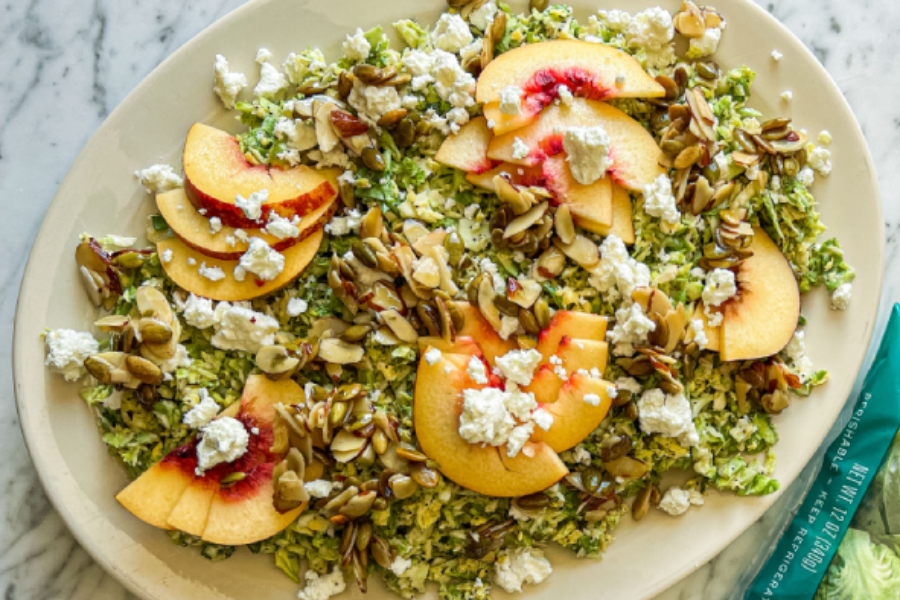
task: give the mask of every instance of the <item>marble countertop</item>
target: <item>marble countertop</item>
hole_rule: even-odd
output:
[[[109,600],[133,597],[79,547],[47,500],[23,443],[14,406],[10,353],[13,317],[22,269],[46,208],[75,156],[113,108],[158,64],[192,36],[243,2],[239,0],[206,0],[188,3],[177,0],[34,0],[19,2],[6,1],[0,10],[0,198],[6,216],[0,224],[0,246],[11,258],[0,264],[0,390],[0,455],[5,457],[0,464],[0,595],[5,600]],[[871,0],[850,5],[836,0],[755,0],[785,24],[815,53],[837,82],[860,122],[875,161],[884,198],[887,253],[884,305],[900,299],[900,270],[896,266],[900,228],[900,169],[895,168],[900,162],[900,105],[892,93],[900,93],[900,81],[894,80],[896,57],[891,41],[900,39],[900,4],[892,0]],[[763,518],[714,560],[662,595],[657,600],[730,598],[735,584],[773,528],[782,520],[809,477],[804,475]]]

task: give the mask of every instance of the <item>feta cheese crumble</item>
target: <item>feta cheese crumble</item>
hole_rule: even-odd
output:
[[[702,299],[705,306],[717,307],[736,295],[737,291],[734,274],[731,270],[716,268],[708,275],[706,283],[702,293]]]
[[[467,367],[467,375],[477,384],[483,385],[488,383],[487,371],[484,362],[479,358],[475,356],[472,356]]]
[[[666,437],[676,438],[679,444],[686,447],[699,444],[699,437],[692,419],[691,405],[683,394],[667,395],[660,389],[651,389],[643,392],[637,404],[640,420],[641,431],[648,434],[658,433]]]
[[[459,15],[445,13],[439,18],[431,35],[435,47],[450,53],[457,53],[465,46],[472,42],[473,38],[468,25]]]
[[[304,313],[308,310],[308,302],[299,298],[291,298],[288,302],[286,309],[286,312],[289,317],[296,317]]]
[[[514,159],[519,160],[526,158],[529,154],[529,148],[519,137],[515,137],[512,150],[513,148],[512,156]]]
[[[281,240],[288,238],[295,238],[299,236],[299,227],[300,219],[296,215],[290,220],[280,215],[273,210],[269,214],[267,224],[264,230],[269,234]]]
[[[219,97],[225,107],[230,109],[234,108],[237,95],[248,83],[245,75],[239,72],[233,72],[229,70],[229,64],[226,58],[221,55],[216,55],[214,64],[215,80],[215,84],[213,90]]]
[[[200,401],[183,416],[183,423],[194,429],[200,429],[212,421],[219,411],[219,406],[213,398],[209,394],[206,388],[200,388],[199,393]]]
[[[441,360],[442,354],[440,350],[436,348],[431,348],[424,353],[424,358],[429,365],[433,365]]]
[[[412,561],[410,559],[402,557],[398,555],[390,565],[390,570],[398,577],[402,576],[410,567],[412,565]]]
[[[523,584],[538,584],[545,580],[552,572],[552,567],[550,563],[544,556],[542,551],[532,548],[520,548],[500,555],[495,564],[494,581],[508,593],[521,592]]]
[[[805,353],[805,332],[797,330],[787,345],[781,353],[789,367],[797,374],[800,380],[801,384],[806,384],[815,373],[815,370],[812,361]]]
[[[311,497],[320,498],[325,498],[330,495],[334,488],[334,484],[327,480],[320,479],[304,483],[304,489]]]
[[[250,241],[249,248],[241,257],[234,273],[235,279],[242,281],[247,271],[253,273],[260,281],[272,281],[281,274],[284,268],[285,260],[283,255],[271,247],[263,239],[254,237]]]
[[[567,155],[567,160],[572,175],[575,180],[584,185],[592,184],[605,176],[612,163],[609,153],[611,141],[603,126],[596,125],[591,127],[568,127],[563,136],[563,148]]]
[[[844,283],[834,290],[831,299],[831,306],[833,310],[838,310],[843,311],[848,309],[852,294],[852,284],[848,283]]]
[[[235,205],[242,210],[246,218],[256,222],[261,218],[262,210],[262,205],[269,199],[269,192],[266,188],[252,193],[245,199],[241,194],[237,194],[235,200]]]
[[[507,115],[519,115],[521,112],[521,99],[525,92],[520,87],[512,85],[506,85],[500,92],[500,112]]]
[[[223,350],[235,350],[252,353],[256,353],[262,346],[274,344],[274,335],[279,329],[278,321],[271,317],[244,307],[232,305],[226,302],[221,302],[217,305],[215,315],[219,325],[218,329],[211,339],[212,345]]]
[[[558,88],[558,95],[560,100],[563,104],[568,105],[573,101],[574,97],[568,86],[564,85],[560,85]]]
[[[214,282],[219,281],[225,278],[225,274],[223,270],[217,266],[207,267],[205,262],[202,262],[198,270],[199,274],[203,277]]]
[[[583,401],[595,407],[599,406],[601,399],[599,395],[591,393],[583,395]]]
[[[249,435],[242,423],[234,418],[226,416],[212,421],[201,428],[201,440],[197,447],[198,465],[196,469],[196,474],[201,477],[203,473],[221,463],[231,463],[243,456],[246,452],[249,440]]]
[[[211,327],[217,323],[215,311],[213,307],[210,299],[197,296],[191,293],[188,298],[181,307],[182,313],[186,323],[191,326],[199,329],[203,329]]]
[[[630,300],[631,294],[635,287],[650,286],[650,271],[646,264],[641,263],[630,257],[623,241],[617,235],[611,234],[604,239],[599,248],[601,259],[596,267],[592,268],[589,280],[590,285],[598,291],[605,301],[611,304],[619,304],[621,298]]]
[[[496,2],[493,0],[490,1],[482,5],[470,13],[469,17],[470,23],[482,31],[486,31],[487,29],[493,21],[498,9]]]
[[[791,102],[793,98],[793,94],[792,92],[788,90],[789,91],[784,91],[780,96],[781,100],[787,103]]]
[[[342,592],[346,589],[346,585],[342,571],[336,566],[329,575],[320,575],[311,569],[307,569],[305,574],[306,584],[305,588],[298,593],[298,600],[325,600]]]
[[[706,348],[709,342],[705,332],[703,321],[699,318],[695,318],[690,321],[685,338],[689,342],[696,343],[699,349],[702,350]]]
[[[289,84],[285,75],[268,62],[264,62],[260,68],[260,79],[254,89],[254,94],[270,100],[272,100],[281,93],[286,90]]]
[[[752,422],[748,416],[743,416],[737,420],[736,425],[729,430],[730,435],[740,444],[747,440],[753,433],[757,431],[757,427]]]
[[[777,62],[781,61],[783,57],[783,53],[777,50],[773,50],[771,54],[772,59]]]
[[[168,248],[164,250],[160,256],[160,258],[163,263],[170,263],[173,257],[173,252],[172,250]]]
[[[660,174],[654,182],[645,186],[643,190],[644,200],[644,209],[648,215],[659,218],[667,223],[674,225],[680,223],[681,215],[676,206],[676,202],[672,192],[671,181],[665,174]]]
[[[135,171],[135,177],[139,179],[140,183],[148,193],[155,194],[182,187],[184,186],[183,178],[175,172],[173,168],[167,164],[156,164],[141,170]]]
[[[495,360],[496,365],[504,377],[508,380],[522,386],[530,385],[534,371],[542,360],[542,355],[536,350],[530,349],[528,350],[513,350]]]
[[[345,40],[342,46],[344,51],[344,55],[350,60],[354,62],[361,62],[366,60],[371,51],[371,44],[366,38],[364,32],[358,27],[356,31],[353,35],[347,35]]]
[[[214,235],[221,231],[223,227],[220,217],[213,217],[209,219],[210,227],[210,234]]]
[[[659,506],[661,510],[672,516],[679,516],[687,512],[691,505],[695,505],[699,506],[704,503],[702,495],[697,490],[693,489],[686,490],[677,486],[673,486],[667,490],[662,499]]]
[[[616,323],[614,327],[608,334],[608,338],[615,345],[614,353],[623,356],[630,356],[634,354],[634,347],[646,342],[648,334],[656,329],[656,324],[648,317],[644,313],[641,306],[633,302],[629,307],[616,310]]]
[[[821,147],[815,147],[808,153],[808,166],[814,170],[819,174],[823,176],[828,176],[832,170],[831,155],[830,151]]]
[[[722,36],[722,28],[706,28],[702,37],[698,38],[691,38],[689,42],[689,48],[686,57],[693,59],[708,57],[716,52]]]
[[[534,413],[538,406],[533,394],[521,392],[514,383],[510,383],[505,391],[496,388],[468,389],[463,390],[463,409],[460,418],[459,435],[472,444],[486,443],[496,447],[507,444],[507,456],[515,457],[533,433],[535,424]],[[540,423],[549,427],[552,423],[552,415],[537,415]]]
[[[62,375],[66,381],[75,381],[81,378],[85,371],[83,367],[86,358],[99,352],[99,344],[89,332],[80,332],[68,329],[59,329],[46,333],[45,342],[49,350],[45,363],[51,371]]]

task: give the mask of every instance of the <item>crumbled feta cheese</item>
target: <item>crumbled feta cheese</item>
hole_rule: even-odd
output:
[[[523,548],[513,550],[501,555],[495,564],[495,571],[494,578],[496,583],[506,591],[510,593],[521,592],[523,584],[538,584],[545,580],[552,572],[552,567],[541,551],[533,548]]]
[[[305,576],[306,582],[306,587],[298,593],[298,600],[325,600],[342,592],[346,589],[346,584],[344,580],[343,574],[339,567],[335,566],[331,573],[327,575],[320,575],[311,569],[307,569]]]
[[[200,429],[202,437],[197,449],[198,465],[196,469],[196,474],[201,477],[204,472],[222,463],[231,463],[238,459],[245,454],[249,440],[249,436],[243,424],[234,418],[225,416],[210,422]]]
[[[599,28],[605,28],[615,32],[624,32],[632,20],[632,16],[628,12],[614,9],[612,10],[599,10],[596,16],[589,17],[589,26],[595,33],[599,33]]]
[[[833,139],[829,131],[824,130],[819,133],[818,138],[819,143],[823,146],[829,146],[833,143]]]
[[[264,48],[259,48],[255,57],[255,62],[261,64],[268,61],[272,57],[272,53],[268,49],[263,47]]]
[[[568,86],[564,85],[560,85],[557,90],[558,94],[560,100],[563,104],[568,105],[573,101],[574,97]]]
[[[834,290],[831,299],[831,307],[835,310],[847,310],[852,296],[852,284],[848,283],[844,283]]]
[[[193,266],[197,264],[195,259],[193,257],[189,257],[186,262],[187,262],[188,265]]]
[[[446,117],[451,133],[457,133],[462,125],[463,125],[469,121],[469,114],[467,110],[463,108],[453,108],[448,112]]]
[[[644,48],[657,52],[663,49],[674,37],[674,25],[670,14],[665,10],[659,7],[653,7],[635,15],[627,24],[625,33],[629,48]]]
[[[687,447],[699,443],[699,437],[692,419],[691,405],[683,394],[667,395],[660,389],[652,389],[644,392],[637,404],[640,420],[641,429],[645,434],[658,433],[666,437],[676,438],[680,445]]]
[[[699,349],[702,350],[706,348],[709,342],[705,332],[703,321],[699,317],[691,320],[686,333],[685,339],[690,342],[696,343]]]
[[[757,431],[757,427],[752,422],[748,416],[743,416],[737,420],[735,427],[732,428],[728,431],[738,444],[741,444],[749,438],[753,433]]]
[[[359,27],[353,35],[347,35],[343,44],[344,56],[353,62],[361,62],[366,60],[371,51],[371,44],[366,38],[364,32]]]
[[[501,316],[501,327],[497,332],[503,340],[506,340],[518,330],[520,325],[517,318],[508,316]]]
[[[487,443],[493,446],[501,446],[507,443],[507,453],[511,458],[518,454],[533,432],[534,427],[533,412],[537,407],[537,403],[532,393],[525,393],[515,388],[514,384],[506,390],[500,390],[496,388],[468,389],[463,390],[463,409],[461,414],[459,434],[471,444]],[[516,419],[524,424],[517,425]]]
[[[188,368],[192,365],[192,361],[185,346],[181,344],[177,344],[175,353],[173,357],[164,361],[160,364],[160,368],[166,375],[176,371],[179,367]]]
[[[215,81],[214,91],[219,97],[223,104],[226,108],[233,109],[235,105],[236,98],[242,89],[248,85],[247,79],[244,74],[230,71],[228,62],[223,55],[217,55],[214,63]]]
[[[299,152],[311,149],[319,143],[316,134],[313,120],[293,119],[286,117],[280,117],[275,126],[273,132],[277,140],[284,140],[287,149],[296,151],[297,158],[299,161]]]
[[[519,115],[521,112],[521,100],[524,92],[520,87],[513,85],[506,85],[500,92],[500,112],[507,115]]]
[[[513,151],[512,156],[514,159],[519,160],[526,158],[529,154],[529,148],[519,137],[515,137],[513,145]]]
[[[334,216],[329,223],[325,225],[325,231],[333,236],[338,237],[358,232],[360,223],[362,216],[356,208],[347,212],[345,217]]]
[[[599,395],[591,393],[583,395],[583,401],[595,407],[599,406],[601,399]]]
[[[650,285],[650,272],[648,267],[630,257],[622,240],[614,234],[609,234],[600,245],[601,260],[591,271],[589,282],[601,295],[606,302],[618,305],[620,299],[630,299],[632,291],[637,287]]]
[[[279,94],[286,90],[289,84],[285,75],[272,65],[266,62],[261,65],[260,70],[260,79],[254,89],[254,94],[265,98],[271,100]]]
[[[463,64],[470,60],[474,60],[481,55],[484,43],[483,38],[476,38],[473,42],[462,48],[459,53],[460,55],[460,63]]]
[[[325,498],[329,496],[334,488],[333,482],[321,479],[312,481],[304,483],[304,489],[311,497],[318,498]]]
[[[686,490],[676,486],[668,489],[660,502],[659,508],[671,516],[679,516],[685,513],[689,509],[691,505],[703,505],[703,500],[702,495],[695,489]]]
[[[45,342],[49,350],[45,363],[51,371],[63,375],[66,381],[75,381],[81,378],[85,371],[83,367],[84,360],[90,356],[99,352],[99,344],[89,332],[79,332],[68,329],[59,329],[46,333]]]
[[[254,237],[250,240],[249,249],[240,257],[239,268],[256,275],[259,280],[266,281],[273,281],[284,270],[285,258],[281,253],[272,248],[263,239]]]
[[[204,329],[214,326],[217,322],[214,308],[210,299],[196,296],[192,292],[183,305],[182,313],[186,323],[191,326],[200,329]]]
[[[205,262],[202,262],[198,271],[201,276],[206,278],[211,281],[215,282],[225,278],[225,274],[223,270],[217,266],[207,267]]]
[[[536,409],[532,415],[533,422],[539,427],[545,431],[549,430],[555,420],[550,413],[543,409]]]
[[[249,238],[246,232],[242,229],[237,229],[233,232],[238,241],[239,240],[245,243],[249,243]]]
[[[714,328],[720,326],[723,320],[723,315],[721,311],[718,311],[713,308],[714,307],[706,306],[704,308],[704,312],[707,318],[708,326]]]
[[[468,25],[459,15],[444,13],[437,22],[431,36],[435,47],[450,53],[458,53],[463,47],[472,42],[473,38]]]
[[[707,278],[706,284],[702,293],[702,299],[705,306],[717,307],[736,295],[737,291],[734,274],[731,270],[717,268],[710,273]]]
[[[672,192],[671,181],[665,174],[660,174],[654,182],[645,186],[643,190],[644,200],[644,209],[648,215],[659,218],[669,224],[676,224],[680,223],[681,215],[676,206],[676,202]]]
[[[498,9],[495,0],[491,0],[470,13],[469,18],[470,23],[482,31],[486,31],[488,27],[493,21]]]
[[[474,77],[462,68],[456,56],[447,52],[436,51],[432,53],[433,59],[431,74],[434,78],[434,89],[442,99],[448,101],[453,108],[465,108],[474,105],[475,81]]]
[[[442,356],[441,351],[437,348],[431,348],[424,353],[424,358],[429,365],[433,365],[440,361]]]
[[[627,78],[624,72],[618,72],[615,79],[615,84],[620,87],[625,85]]]
[[[814,183],[815,177],[815,173],[809,166],[804,166],[800,171],[797,176],[797,180],[803,185],[808,188]]]
[[[791,102],[793,98],[793,94],[792,92],[788,90],[789,91],[784,91],[780,96],[781,100],[787,103]]]
[[[475,356],[472,356],[467,367],[467,373],[468,377],[477,384],[483,385],[488,383],[487,371],[483,361],[479,358]]]
[[[191,408],[188,412],[184,414],[183,423],[194,429],[199,429],[203,427],[213,420],[220,410],[219,406],[216,402],[209,394],[207,388],[200,388],[199,393],[199,402]]]
[[[296,317],[304,313],[308,310],[308,302],[299,298],[292,298],[287,302],[286,312],[289,317]]]
[[[777,50],[773,50],[771,54],[772,59],[777,62],[781,61],[783,57],[783,53]]]
[[[648,334],[656,329],[656,324],[644,314],[641,306],[633,302],[629,307],[616,310],[616,323],[613,329],[609,332],[608,337],[611,342],[615,344],[614,353],[623,356],[631,356],[634,352],[634,347],[647,341]]]
[[[512,458],[518,455],[534,432],[535,422],[531,421],[525,424],[517,426],[513,428],[508,437],[507,446],[507,455]]]
[[[160,258],[163,263],[168,263],[172,261],[173,255],[173,251],[168,248],[161,253]]]
[[[237,350],[246,352],[255,353],[264,345],[270,345],[274,343],[274,335],[278,330],[278,321],[271,317],[248,308],[232,305],[226,302],[220,302],[216,308],[216,319],[219,323],[219,327],[211,341],[213,346],[225,350]]]
[[[808,157],[808,165],[818,173],[823,176],[828,176],[832,170],[831,155],[830,151],[821,147],[816,147],[809,152]]]
[[[805,335],[804,331],[797,330],[782,352],[786,362],[799,377],[801,384],[805,384],[815,373],[815,369],[811,360],[805,353],[805,343],[804,339]]]
[[[173,168],[167,164],[157,164],[135,172],[135,177],[139,179],[140,183],[148,193],[154,194],[163,192],[184,186],[183,178],[175,172]]]
[[[358,110],[362,119],[374,124],[385,114],[401,108],[401,97],[394,86],[372,86],[364,84],[360,79],[356,79],[348,99],[349,104]]]
[[[589,127],[568,127],[563,136],[563,148],[567,155],[567,160],[572,175],[575,180],[584,185],[589,185],[604,177],[612,162],[609,153],[611,141],[603,126],[597,125]]]
[[[618,396],[618,390],[616,386],[612,385],[608,386],[607,386],[606,390],[607,396],[611,399],[616,399]]]
[[[210,234],[214,235],[221,231],[223,227],[220,217],[213,217],[209,219],[210,225]]]
[[[686,54],[687,58],[695,59],[707,57],[715,53],[721,40],[722,32],[722,28],[706,28],[703,36],[699,38],[691,38],[689,42],[689,48]]]
[[[412,565],[412,561],[408,558],[404,558],[398,555],[391,564],[390,567],[391,571],[398,577],[402,576],[410,567]]]
[[[527,350],[513,350],[500,357],[496,358],[495,362],[497,367],[505,378],[522,386],[526,386],[530,384],[532,379],[533,373],[541,361],[542,357],[541,353],[533,349]]]
[[[591,455],[589,451],[579,444],[573,450],[573,457],[575,461],[583,465],[591,465]]]
[[[242,210],[246,218],[257,222],[261,218],[262,212],[262,205],[269,199],[269,192],[266,188],[252,193],[246,199],[240,194],[236,194],[235,205]]]
[[[295,215],[292,220],[283,217],[273,210],[269,213],[267,225],[264,229],[267,233],[279,239],[294,238],[298,237],[299,233],[299,227],[300,219]]]

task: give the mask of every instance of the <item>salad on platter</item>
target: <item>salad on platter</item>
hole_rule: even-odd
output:
[[[47,367],[82,386],[78,394],[95,412],[103,441],[134,481],[116,496],[124,508],[212,561],[226,560],[238,547],[269,556],[299,586],[302,600],[323,600],[344,590],[349,575],[363,592],[374,574],[401,597],[414,597],[434,581],[442,599],[488,599],[494,585],[513,593],[552,575],[544,549],[553,542],[584,558],[600,559],[622,518],[640,521],[652,510],[678,518],[715,490],[745,497],[773,493],[777,415],[829,379],[805,354],[801,294],[824,284],[837,311],[849,307],[854,274],[836,239],[826,239],[810,188],[832,170],[827,130],[813,137],[787,119],[748,107],[755,72],[747,66],[721,66],[714,59],[728,16],[686,0],[675,15],[655,6],[636,14],[602,9],[579,22],[568,5],[536,0],[520,15],[498,0],[448,0],[447,11],[431,25],[405,19],[392,24],[398,44],[380,27],[348,34],[334,63],[315,47],[289,54],[279,67],[265,47],[258,50],[259,78],[255,88],[220,55],[214,57],[214,91],[239,122],[236,135],[198,122],[186,134],[181,169],[159,163],[135,173],[156,204],[143,239],[85,232],[75,250],[77,268],[91,301],[102,310],[91,331],[46,330]]]

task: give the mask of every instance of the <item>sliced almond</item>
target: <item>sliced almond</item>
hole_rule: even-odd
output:
[[[441,276],[437,263],[430,257],[424,257],[417,260],[413,265],[413,277],[416,281],[429,288],[436,288],[440,284]]]
[[[518,280],[509,278],[507,288],[507,298],[522,308],[530,308],[537,300],[540,296],[542,291],[541,285],[536,281],[529,279],[524,279]]]
[[[684,333],[686,327],[687,321],[683,304],[679,304],[677,308],[668,312],[665,317],[666,322],[668,326],[669,334],[668,340],[664,350],[665,354],[670,354],[674,350]]]
[[[324,152],[329,152],[333,150],[341,143],[340,138],[333,126],[331,116],[331,111],[338,110],[338,106],[332,102],[324,102],[316,100],[313,104],[313,109],[315,113],[316,134],[320,150]]]
[[[669,298],[665,293],[658,289],[646,286],[642,286],[634,289],[632,293],[632,300],[636,302],[648,315],[653,314],[663,317],[674,309]]]
[[[460,290],[453,280],[453,276],[447,261],[446,250],[441,246],[432,246],[427,250],[427,254],[434,260],[438,267],[440,274],[440,282],[439,286],[441,290],[454,297]]]
[[[493,182],[496,194],[501,201],[510,206],[514,214],[519,215],[523,214],[531,208],[531,202],[504,177],[499,175],[494,177]],[[532,199],[535,196],[531,195]]]
[[[401,341],[411,344],[416,342],[418,338],[418,334],[415,328],[396,310],[386,310],[378,313],[384,322],[394,333]]]
[[[308,336],[312,338],[319,338],[327,331],[331,331],[334,336],[340,336],[351,326],[347,322],[335,317],[324,317],[317,320],[309,330]]]
[[[510,238],[527,230],[538,222],[548,210],[549,206],[549,202],[543,202],[534,206],[524,213],[516,218],[507,225],[503,235],[504,238]]]
[[[390,328],[386,326],[382,326],[373,332],[373,339],[376,343],[387,346],[400,345],[400,341]]]
[[[348,431],[341,429],[334,437],[331,443],[330,449],[334,452],[361,452],[366,444],[366,438],[356,436]]]
[[[319,342],[318,358],[330,363],[341,365],[342,364],[350,364],[358,362],[362,359],[365,353],[363,347],[355,344],[351,344],[342,340],[331,338],[327,338]]]
[[[478,288],[478,306],[481,313],[496,331],[500,331],[502,324],[499,311],[494,302],[495,292],[489,277],[483,277]]]
[[[406,219],[403,224],[401,231],[408,242],[414,249],[417,242],[422,238],[430,233],[430,231],[424,223],[415,219]]]

